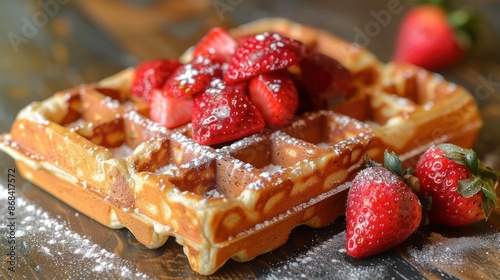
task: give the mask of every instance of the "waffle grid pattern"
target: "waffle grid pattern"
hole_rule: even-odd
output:
[[[202,146],[192,140],[190,124],[169,131],[148,119],[148,105],[130,96],[128,92],[133,70],[127,69],[98,83],[85,85],[57,93],[49,99],[31,104],[20,112],[9,134],[3,134],[0,139],[0,147],[14,158],[23,176],[83,213],[111,228],[127,227],[141,243],[150,248],[161,247],[171,235],[183,246],[192,268],[201,274],[212,274],[230,258],[244,262],[283,245],[293,227],[304,224],[317,228],[329,224],[344,213],[346,193],[351,179],[362,166],[366,155],[379,161],[385,149],[393,150],[409,162],[432,143],[447,141],[466,147],[473,144],[481,124],[479,113],[473,99],[465,89],[447,82],[437,75],[412,66],[391,64],[383,65],[364,49],[355,48],[347,53],[353,46],[330,34],[281,19],[266,19],[232,30],[233,34],[241,35],[266,31],[276,31],[300,40],[337,59],[352,71],[359,90],[354,97],[325,111],[312,112],[295,118],[289,125],[278,131],[267,130],[221,147]]]

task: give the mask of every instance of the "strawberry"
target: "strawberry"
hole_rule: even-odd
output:
[[[220,78],[222,75],[224,61],[219,57],[214,55],[208,56],[203,55],[196,57],[189,63],[183,65],[176,69],[175,73],[172,73],[165,83],[163,90],[167,96],[179,98],[190,96],[202,91],[207,87],[214,78]]]
[[[156,89],[152,91],[149,110],[150,119],[168,128],[174,128],[187,123],[191,120],[192,111],[193,107],[193,101],[191,97],[183,98],[179,98],[169,97],[161,90]]]
[[[214,27],[202,38],[194,48],[193,53],[193,58],[202,55],[217,55],[223,58],[227,62],[229,62],[238,46],[238,42],[223,28],[219,27]]]
[[[286,68],[299,62],[302,56],[304,44],[300,42],[281,35],[277,33],[270,33],[266,32],[253,36],[249,36],[244,42],[241,47],[237,48],[236,52],[230,62],[227,70],[224,76],[224,81],[228,83],[234,83],[265,73]]]
[[[263,116],[266,126],[273,129],[282,127],[291,121],[298,107],[298,94],[293,80],[285,70],[281,70],[259,75],[259,76],[250,79],[248,92],[250,101],[257,107]]]
[[[431,198],[430,209],[427,213],[430,223],[447,225],[456,227],[468,225],[486,219],[491,212],[494,204],[498,207],[498,200],[495,194],[496,182],[500,173],[492,170],[481,163],[472,149],[464,149],[451,144],[443,144],[430,147],[420,158],[415,169],[415,176],[420,180],[420,187],[419,196]]]
[[[422,219],[422,209],[417,196],[401,177],[403,172],[401,162],[395,154],[385,152],[385,165],[381,166],[369,161],[371,166],[362,170],[356,175],[348,192],[346,214],[347,227],[346,232],[346,253],[355,258],[364,258],[391,249],[405,240],[415,232]]]
[[[436,70],[448,66],[457,62],[463,58],[472,44],[472,32],[470,28],[473,21],[473,16],[470,10],[458,10],[449,14],[443,7],[436,5],[428,4],[415,7],[404,17],[398,32],[395,47],[395,52],[393,56],[394,61],[406,62],[414,64],[430,70]]]
[[[353,92],[353,81],[351,73],[336,60],[319,52],[310,50],[305,57],[301,60],[300,65],[303,85],[313,105],[314,109],[326,109],[328,106],[328,102],[332,102],[341,97],[349,97]]]
[[[260,131],[265,125],[263,117],[256,107],[251,103],[241,86],[236,86],[226,85],[222,80],[214,79],[207,90],[200,94],[194,95],[194,104],[192,118],[193,139],[199,143],[205,145],[212,145],[222,143],[241,138]]]
[[[296,90],[298,94],[299,102],[298,109],[297,107],[296,114],[298,115],[302,114],[306,112],[314,110],[314,105],[312,101],[311,95],[305,90],[305,87],[303,79],[301,74],[299,73],[293,72],[291,71],[287,71],[292,79],[295,85]]]
[[[178,68],[181,64],[178,60],[174,59],[159,59],[142,62],[135,69],[135,73],[131,89],[131,95],[139,97],[146,101],[150,100],[151,91],[155,89],[161,89],[167,79],[174,70]]]

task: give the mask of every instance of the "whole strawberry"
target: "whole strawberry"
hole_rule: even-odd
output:
[[[347,228],[346,233],[346,253],[356,258],[364,258],[391,249],[405,240],[415,232],[422,219],[422,208],[417,197],[401,177],[403,173],[401,163],[395,154],[385,152],[385,166],[374,166],[364,169],[357,174],[348,193],[346,215]]]
[[[473,36],[473,23],[474,15],[470,9],[462,9],[450,13],[443,7],[439,5],[428,4],[414,7],[410,12],[405,15],[401,24],[396,38],[395,51],[392,60],[410,63],[431,70],[436,70],[453,64],[461,60],[471,47]]]
[[[421,157],[415,169],[415,176],[419,178],[420,185],[419,196],[430,197],[431,201],[430,209],[427,213],[430,223],[454,226],[463,226],[486,219],[491,212],[494,204],[498,206],[498,200],[495,194],[495,188],[497,179],[500,174],[485,166],[479,161],[475,153],[472,149],[467,150],[451,144],[443,144],[430,147]]]

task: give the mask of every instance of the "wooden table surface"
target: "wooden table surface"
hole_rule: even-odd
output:
[[[96,81],[142,60],[157,57],[176,57],[195,42],[213,26],[231,27],[263,17],[280,16],[328,30],[350,41],[361,43],[385,62],[390,61],[396,29],[402,17],[411,7],[408,1],[380,1],[356,0],[348,2],[314,1],[187,0],[181,1],[129,0],[51,1],[11,1],[0,8],[0,133],[7,132],[17,112],[32,101],[45,99],[55,92],[81,83]],[[296,228],[285,245],[246,263],[230,261],[209,279],[282,279],[286,278],[373,279],[500,279],[500,214],[496,212],[489,221],[459,229],[429,227],[416,234],[396,249],[361,262],[346,256],[344,251],[345,223],[342,217],[332,225],[320,229]],[[160,249],[150,250],[139,244],[127,230],[112,230],[99,225],[16,175],[19,226],[17,230],[18,264],[16,272],[9,272],[5,261],[0,266],[0,275],[10,279],[147,279],[206,278],[191,271],[182,249],[172,238]],[[496,169],[500,168],[500,1],[454,1],[452,5],[472,4],[480,15],[477,47],[461,63],[438,72],[447,79],[468,88],[479,104],[485,125],[475,146],[480,158]],[[11,158],[1,152],[0,157],[0,218],[5,222],[7,210],[7,171],[15,167]],[[401,4],[401,12],[389,16],[384,22],[376,16],[386,11],[389,4]],[[4,225],[0,228],[2,255],[6,256],[8,229]],[[379,27],[362,40],[359,35],[368,25]]]

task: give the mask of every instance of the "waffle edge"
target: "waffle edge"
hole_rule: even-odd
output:
[[[133,74],[133,69],[126,69],[97,83],[83,85],[57,93],[46,100],[30,104],[19,113],[9,133],[0,136],[0,149],[13,157],[23,177],[89,217],[110,228],[128,228],[140,242],[149,248],[159,248],[172,235],[183,247],[193,270],[204,275],[212,274],[228,260],[247,261],[277,248],[286,242],[291,230],[299,224],[322,228],[344,214],[346,196],[351,180],[362,167],[366,156],[380,160],[385,149],[395,151],[409,164],[434,143],[449,142],[465,147],[472,146],[482,125],[478,109],[472,96],[466,89],[445,80],[440,76],[414,66],[379,62],[374,55],[327,32],[279,18],[267,18],[238,27],[230,31],[236,36],[267,31],[275,31],[309,44],[339,61],[353,73],[358,90],[355,96],[342,104],[333,104],[329,110],[308,113],[294,119],[290,125],[278,131],[265,131],[245,138],[223,147],[216,148],[199,145],[190,138],[190,124],[170,131],[147,119],[147,105],[129,96],[128,91]],[[189,50],[180,59],[189,60]]]

